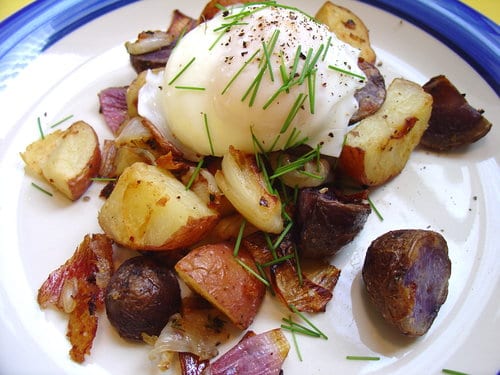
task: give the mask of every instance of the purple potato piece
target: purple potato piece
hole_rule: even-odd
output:
[[[362,271],[362,275],[369,299],[387,322],[393,325],[403,334],[412,337],[424,335],[430,328],[448,294],[448,283],[451,273],[451,267],[446,240],[439,233],[427,230],[411,229],[404,229],[387,232],[372,242],[368,249]]]
[[[306,258],[319,259],[332,256],[336,253],[345,245],[352,241],[357,234],[361,231],[371,211],[369,204],[363,202],[359,195],[345,196],[330,189],[322,188],[307,188],[300,191],[297,203],[297,221],[299,225],[299,246],[301,255]]]
[[[158,336],[163,328],[167,323],[171,315],[180,311],[181,299],[179,283],[173,271],[151,257],[143,256],[137,256],[124,261],[111,278],[105,292],[105,303],[107,316],[111,324],[118,332],[120,336],[129,340],[142,341],[142,333]]]
[[[353,124],[375,113],[381,107],[385,100],[386,96],[386,90],[384,78],[376,66],[362,59],[359,59],[358,64],[359,68],[364,72],[367,78],[367,81],[364,87],[356,91],[355,96],[359,106],[358,110],[350,119],[349,123]]]
[[[424,133],[421,139],[420,144],[427,148],[439,151],[446,151],[475,142],[484,137],[490,130],[492,125],[483,115],[483,111],[473,108],[453,84],[444,76],[442,75],[431,78],[422,88],[433,96],[433,106],[428,128]]]

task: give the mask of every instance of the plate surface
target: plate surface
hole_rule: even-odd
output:
[[[494,125],[487,137],[465,149],[445,154],[434,154],[418,148],[401,175],[373,192],[372,199],[384,218],[383,222],[372,214],[360,235],[331,261],[343,271],[326,313],[311,318],[329,337],[328,341],[299,337],[302,363],[292,347],[284,367],[285,374],[389,374],[439,374],[444,367],[476,374],[493,374],[500,370],[498,343],[500,339],[500,269],[497,261],[500,199],[499,142],[498,70],[487,67],[488,40],[467,42],[453,39],[452,34],[431,30],[434,35],[440,34],[444,43],[401,17],[409,18],[429,31],[435,19],[412,15],[412,9],[423,9],[437,17],[481,17],[467,8],[455,5],[445,11],[431,2],[414,2],[418,8],[412,8],[403,1],[393,15],[385,11],[389,6],[383,1],[377,2],[381,8],[359,2],[337,1],[357,13],[367,25],[387,83],[401,76],[423,84],[432,76],[445,73],[466,96],[471,105],[485,110],[485,115]],[[52,123],[69,115],[85,120],[96,128],[101,140],[112,137],[98,112],[97,92],[106,87],[128,84],[134,76],[123,43],[134,38],[142,30],[167,28],[174,7],[196,18],[205,3],[200,0],[186,0],[173,5],[167,0],[125,1],[71,1],[56,5],[48,1],[37,2],[8,22],[2,33],[12,31],[0,50],[0,101],[4,114],[0,133],[0,163],[3,184],[0,200],[0,374],[158,374],[147,360],[147,347],[123,342],[110,327],[106,318],[102,316],[91,355],[82,366],[68,359],[69,345],[65,336],[66,322],[62,315],[52,310],[41,311],[36,303],[36,291],[49,273],[69,258],[86,233],[99,232],[96,216],[102,202],[98,196],[101,186],[94,184],[86,194],[90,199],[71,203],[57,194],[50,198],[32,187],[31,182],[47,186],[25,173],[19,152],[39,137],[37,118],[47,133]],[[372,240],[389,230],[402,228],[427,228],[441,232],[448,242],[452,268],[448,298],[429,332],[419,340],[401,337],[385,325],[366,301],[360,276],[365,251]],[[286,311],[269,296],[251,329],[258,332],[277,327]],[[321,6],[322,0],[304,2],[290,0],[285,3],[298,6],[312,14]],[[380,361],[347,361],[346,355],[380,356]],[[475,24],[474,35],[489,33],[491,24]],[[481,47],[475,60],[468,52],[475,42]]]

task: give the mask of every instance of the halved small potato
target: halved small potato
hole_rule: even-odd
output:
[[[138,162],[125,169],[118,180],[113,191],[99,212],[98,221],[105,233],[118,243],[129,248],[139,250],[171,250],[190,246],[194,244],[209,231],[216,223],[218,219],[218,214],[207,206],[196,194],[189,190],[168,171],[144,163]]]
[[[101,161],[101,155],[98,138],[93,128],[88,124],[82,121],[77,121],[64,131],[58,130],[29,145],[21,156],[30,170],[42,177],[71,200],[77,200],[87,189],[92,182],[91,178],[96,176],[99,170]]]
[[[265,294],[265,288],[264,284],[242,267],[233,255],[233,247],[228,243],[222,243],[205,245],[193,249],[175,265],[175,269],[183,281],[193,290],[199,294],[221,311],[240,329],[245,329],[251,324],[261,305]],[[257,272],[252,257],[241,247],[237,257],[248,266]]]
[[[407,163],[411,153],[419,143],[423,133],[427,129],[432,107],[432,96],[425,92],[419,84],[399,78],[394,80],[388,88],[385,102],[375,114],[362,120],[355,128],[348,133],[339,160],[339,167],[360,184],[370,186],[380,185],[399,174]]]
[[[315,18],[320,22],[324,24],[341,40],[361,50],[360,57],[373,64],[376,60],[376,55],[370,44],[369,35],[369,31],[361,19],[350,10],[341,6],[334,4],[329,1],[326,1],[316,14]]]
[[[283,224],[281,202],[279,196],[270,193],[267,188],[264,178],[256,165],[255,156],[247,154],[235,149],[231,146],[228,153],[225,154],[222,161],[222,169],[215,174],[216,181],[220,189],[241,215],[256,227],[268,233],[280,233],[283,229]]]

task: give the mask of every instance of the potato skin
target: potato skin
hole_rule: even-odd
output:
[[[451,274],[451,264],[448,254],[448,249],[446,241],[439,233],[427,230],[408,229],[387,232],[372,242],[368,249],[362,271],[362,275],[369,299],[387,322],[394,326],[402,333],[409,336],[422,336],[428,331],[438,313],[441,306],[446,301],[448,290],[448,280]]]
[[[433,96],[433,107],[428,129],[424,133],[421,140],[421,145],[430,149],[441,151],[448,151],[477,141],[483,137],[490,131],[492,124],[482,115],[482,111],[476,109],[472,107],[458,90],[449,80],[446,76],[440,75],[430,79],[422,88]]]
[[[105,300],[106,311],[109,321],[117,330],[120,336],[129,340],[142,341],[142,332],[151,335],[158,335],[169,320],[170,316],[180,311],[181,299],[179,284],[175,275],[172,271],[153,259],[145,256],[137,256],[126,261],[120,266],[112,277],[106,289]]]
[[[233,255],[233,246],[228,243],[212,244],[201,246],[194,249],[178,262],[175,267],[180,277],[188,286],[207,300],[221,311],[240,329],[246,329],[252,322],[259,309],[265,294],[265,286],[238,263]],[[238,258],[256,271],[253,259],[244,248],[239,248]]]

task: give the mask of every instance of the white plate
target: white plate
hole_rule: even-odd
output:
[[[464,59],[429,34],[396,16],[366,4],[347,0],[338,2],[354,10],[367,23],[387,84],[393,77],[402,76],[422,84],[435,75],[445,73],[466,96],[472,105],[485,110],[485,115],[494,125],[487,137],[463,150],[439,155],[417,148],[402,174],[372,194],[373,201],[384,217],[383,221],[371,215],[362,233],[331,261],[343,271],[326,313],[311,318],[329,337],[328,341],[303,337],[298,338],[303,360],[299,361],[293,345],[284,366],[284,374],[437,374],[445,367],[473,374],[495,374],[500,368],[498,344],[500,340],[500,270],[498,259],[500,216],[499,129],[500,109],[497,95],[492,87],[498,88],[498,80],[489,84]],[[37,117],[48,132],[48,125],[70,114],[93,125],[102,139],[111,138],[98,111],[97,92],[105,87],[129,84],[134,75],[122,43],[146,29],[166,29],[174,5],[168,0],[146,0],[105,12],[74,18],[66,29],[51,24],[49,18],[40,24],[46,30],[51,45],[40,54],[39,40],[32,41],[32,50],[22,49],[3,66],[0,87],[1,118],[0,135],[1,185],[0,210],[0,374],[153,374],[157,372],[148,361],[146,346],[126,343],[116,335],[102,314],[92,352],[83,365],[73,363],[68,356],[69,344],[65,336],[66,322],[63,315],[51,310],[40,310],[36,302],[37,290],[49,273],[69,258],[86,233],[101,231],[95,216],[102,202],[98,196],[100,185],[95,183],[86,194],[91,200],[71,203],[59,195],[50,197],[31,187],[31,182],[47,185],[25,174],[19,152],[38,137]],[[398,335],[385,325],[365,299],[360,273],[365,251],[371,241],[389,229],[410,228],[430,228],[441,232],[448,242],[452,268],[448,298],[429,332],[421,339],[409,339]],[[251,329],[259,332],[279,326],[285,310],[269,296]],[[186,0],[174,6],[187,14],[197,17],[204,4],[203,0]],[[380,356],[380,361],[348,361],[346,355]],[[304,10],[314,14],[323,1],[315,0],[301,5]],[[66,10],[50,6],[60,23]],[[300,0],[286,2],[299,6]]]

